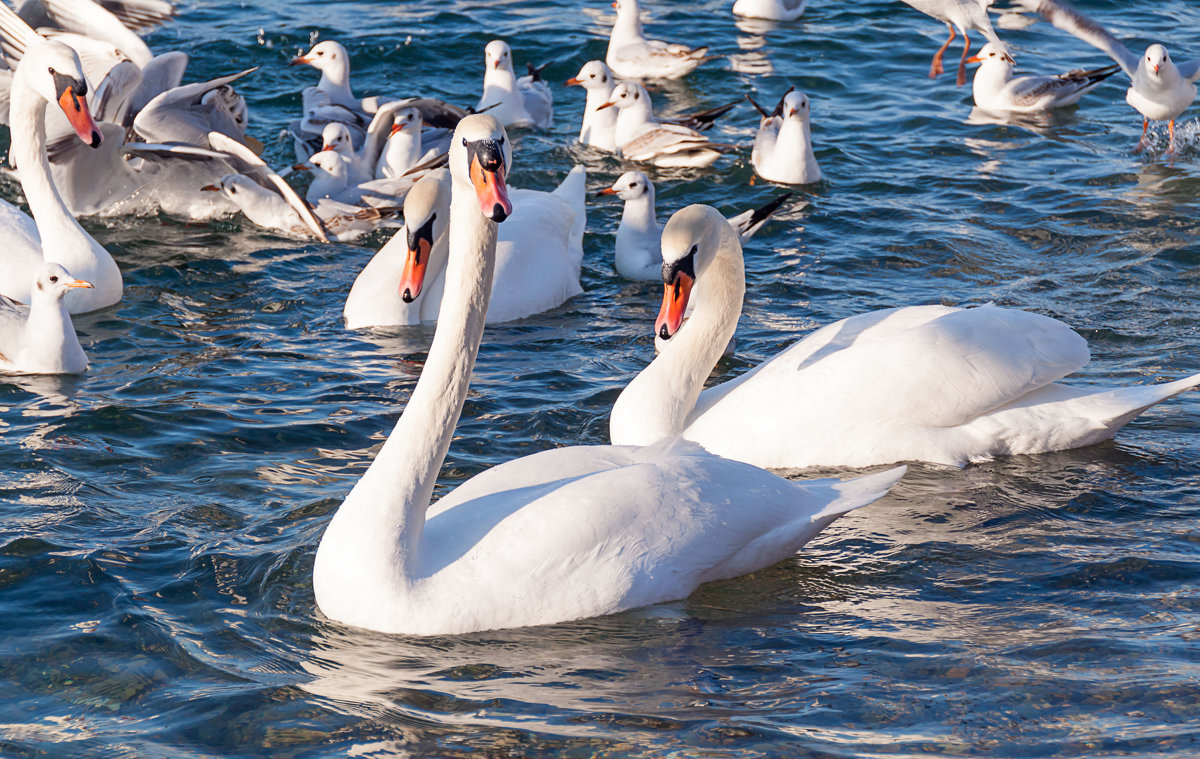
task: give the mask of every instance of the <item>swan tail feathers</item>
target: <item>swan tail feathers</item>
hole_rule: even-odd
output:
[[[553,193],[567,201],[575,212],[575,217],[571,225],[570,236],[572,250],[582,262],[582,245],[586,224],[586,168],[582,165],[575,165]]]
[[[827,521],[872,502],[883,496],[903,477],[907,470],[907,466],[900,466],[884,471],[858,477],[835,484],[833,488],[839,496],[819,512],[812,516],[812,522]]]
[[[1159,403],[1200,385],[1200,373],[1173,382],[1125,387],[1087,398],[1098,404],[1097,411],[1098,421],[1110,436],[1130,421]]]

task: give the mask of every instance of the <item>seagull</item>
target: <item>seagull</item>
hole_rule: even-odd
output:
[[[89,362],[78,340],[64,297],[73,288],[93,288],[91,283],[75,278],[60,264],[46,263],[40,267],[30,289],[30,303],[27,307],[0,294],[0,372],[19,374],[80,374],[86,370]]]
[[[618,111],[603,108],[611,99],[611,93],[615,86],[615,77],[609,66],[602,61],[594,60],[585,63],[576,76],[567,80],[565,84],[569,86],[582,86],[587,92],[583,121],[579,138],[579,143],[610,152],[616,151],[615,134]]]
[[[662,226],[657,220],[655,202],[655,189],[649,178],[641,171],[627,171],[612,186],[599,191],[598,196],[617,195],[624,203],[621,221],[616,234],[615,261],[617,272],[626,279],[653,281],[661,281],[663,261],[661,251]],[[762,207],[746,211],[727,219],[738,235],[740,242],[746,243],[793,193],[788,192],[777,197]]]
[[[707,47],[690,48],[685,45],[646,39],[640,20],[640,11],[637,0],[615,0],[612,4],[618,15],[611,34],[606,56],[606,63],[617,76],[633,79],[677,79],[689,73],[707,58]]]
[[[529,74],[518,79],[514,74],[511,50],[508,44],[500,40],[492,40],[485,48],[485,69],[483,93],[476,107],[476,112],[487,112],[506,126],[548,128],[553,127],[553,94],[532,65],[528,65]]]
[[[203,186],[200,190],[220,192],[239,208],[249,221],[261,227],[298,239],[308,239],[313,236],[311,227],[303,219],[300,212],[276,189],[265,187],[246,175],[231,174],[223,177],[215,184]],[[313,206],[310,212],[319,217],[326,238],[334,241],[347,242],[387,225],[394,213],[386,214],[378,209],[348,204],[322,197]]]
[[[790,87],[770,114],[747,95],[748,99],[762,117],[752,152],[752,164],[757,174],[768,181],[790,184],[808,184],[820,181],[822,174],[812,149],[810,126],[810,111],[808,97]]]
[[[1012,71],[1015,62],[1005,45],[989,42],[974,56],[968,59],[967,63],[981,63],[973,81],[973,95],[976,106],[983,110],[1026,113],[1037,113],[1074,104],[1086,93],[1121,69],[1118,65],[1090,70],[1074,70],[1055,76],[1036,76],[1030,75],[1013,78]]]
[[[966,81],[966,73],[965,66],[970,50],[969,30],[975,29],[981,32],[992,42],[1001,43],[989,20],[987,9],[995,0],[902,0],[907,4],[919,11],[946,23],[950,34],[947,40],[936,53],[931,64],[929,76],[934,78],[943,72],[942,57],[949,45],[955,38],[955,26],[961,31],[964,38],[964,49],[958,68],[957,85],[962,86]]]
[[[1196,81],[1200,79],[1200,59],[1178,64],[1172,60],[1166,48],[1160,44],[1151,44],[1142,56],[1138,56],[1092,19],[1055,0],[1016,0],[1020,6],[1040,14],[1054,25],[1104,52],[1116,61],[1133,82],[1127,92],[1125,101],[1143,115],[1143,133],[1135,152],[1144,150],[1150,121],[1168,121],[1171,153],[1175,150],[1174,122],[1195,100],[1197,93]]]
[[[654,116],[649,94],[641,84],[636,82],[623,82],[614,88],[610,101],[601,105],[601,109],[615,106],[620,109],[615,132],[615,140],[620,157],[633,161],[648,162],[661,167],[703,167],[711,165],[724,153],[734,150],[735,146],[711,142],[695,129],[687,126],[661,121]]]
[[[762,19],[774,21],[794,21],[802,15],[805,9],[805,0],[735,0],[732,11],[734,15],[744,18]]]

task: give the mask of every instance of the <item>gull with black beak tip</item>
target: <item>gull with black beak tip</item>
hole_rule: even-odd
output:
[[[822,174],[813,151],[811,135],[809,99],[806,95],[789,88],[772,112],[767,112],[747,94],[748,99],[762,117],[752,151],[752,165],[759,176],[769,181],[794,185],[814,183],[820,181]]]
[[[94,287],[91,283],[74,277],[60,264],[44,263],[31,285],[31,303],[26,307],[0,296],[0,372],[20,374],[81,374],[87,369],[88,360],[79,342],[64,299],[67,293]]]
[[[547,84],[542,80],[536,68],[528,66],[529,74],[518,79],[514,73],[511,50],[508,44],[500,40],[492,40],[485,48],[485,70],[482,95],[476,107],[477,112],[486,112],[492,115],[507,127],[533,127],[547,129],[553,126],[553,95]]]
[[[1141,152],[1146,146],[1150,121],[1168,121],[1169,152],[1176,152],[1174,121],[1195,101],[1197,94],[1196,82],[1200,79],[1200,59],[1176,64],[1162,44],[1151,44],[1140,57],[1091,18],[1056,0],[1013,0],[1021,7],[1040,14],[1058,28],[1103,51],[1113,59],[1130,78],[1131,84],[1126,93],[1126,102],[1143,115],[1143,131],[1135,152]]]
[[[1050,110],[1075,104],[1083,95],[1120,70],[1117,65],[1091,70],[1074,70],[1055,76],[1038,76],[1030,75],[1013,77],[1012,72],[1015,61],[1006,46],[989,42],[974,56],[968,59],[968,63],[980,63],[973,84],[973,95],[976,106],[986,111],[1021,113],[1042,113]]]

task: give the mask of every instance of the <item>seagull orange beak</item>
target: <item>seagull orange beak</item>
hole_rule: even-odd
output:
[[[1153,70],[1156,75],[1158,74],[1160,69],[1160,65],[1156,64],[1153,68]]]
[[[610,187],[601,190],[597,192],[597,196],[606,195],[614,195],[620,192],[614,187]]]
[[[982,63],[982,59],[977,55],[973,55],[965,60],[965,63]]]
[[[672,282],[664,285],[664,294],[661,308],[655,323],[655,334],[664,339],[668,339],[677,333],[682,323],[690,293],[694,283],[694,278],[681,271],[676,273]]]
[[[615,105],[615,101],[609,101],[597,107],[597,111],[602,110]]]
[[[565,81],[565,86],[579,86],[583,83],[577,78],[573,77]]]
[[[68,288],[94,288],[93,284],[87,281],[79,279],[75,279],[64,283]]]
[[[334,150],[332,145],[324,144],[319,152],[330,151]]]
[[[200,187],[200,191],[220,191],[220,188],[218,186],[211,184]]]
[[[294,58],[290,61],[289,65],[311,64],[314,60],[307,55],[299,56]]]

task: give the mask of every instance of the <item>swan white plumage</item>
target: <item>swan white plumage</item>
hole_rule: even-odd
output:
[[[662,272],[661,236],[663,227],[657,221],[654,185],[646,175],[639,171],[630,171],[621,175],[611,187],[599,191],[598,195],[617,195],[624,203],[621,220],[616,234],[615,253],[615,268],[620,275],[629,279],[661,282]],[[760,208],[745,211],[727,219],[739,236],[739,241],[743,244],[759,230],[792,193],[785,193]]]
[[[79,342],[64,300],[67,293],[79,288],[92,288],[90,283],[72,277],[66,269],[56,263],[45,263],[41,268],[31,287],[31,301],[28,308],[0,296],[0,372],[26,374],[81,374],[87,369],[88,360]]]
[[[32,286],[44,262],[56,263],[93,284],[95,288],[75,290],[65,300],[70,313],[81,313],[113,305],[121,299],[123,285],[120,271],[109,253],[81,227],[64,203],[52,177],[46,151],[45,118],[48,103],[56,103],[73,126],[79,139],[95,148],[101,141],[100,132],[88,109],[86,99],[87,85],[76,53],[64,44],[44,40],[30,32],[22,59],[13,77],[10,106],[11,150],[33,220],[6,202],[0,201],[0,217],[9,242],[0,254],[0,294],[19,302],[29,303]]]
[[[848,481],[791,482],[750,466],[715,457],[680,441],[655,447],[577,446],[551,450],[498,465],[472,478],[432,505],[430,499],[466,397],[483,330],[494,265],[497,225],[512,208],[505,198],[504,174],[509,164],[508,139],[498,121],[483,113],[463,119],[455,133],[449,158],[452,181],[450,259],[439,322],[422,374],[397,424],[369,468],[334,515],[319,543],[313,570],[313,592],[321,612],[336,621],[391,633],[439,635],[563,622],[685,597],[701,582],[736,576],[786,558],[840,514],[877,499],[903,474],[902,468]],[[713,245],[710,235],[697,244]]]
[[[499,227],[493,286],[485,322],[490,324],[515,320],[551,309],[582,292],[579,280],[583,253],[582,240],[586,220],[584,167],[576,166],[552,193],[512,188],[508,191],[515,217]],[[343,311],[348,328],[420,324],[437,320],[445,289],[451,178],[444,169],[423,178],[412,188],[404,203],[405,224],[372,259],[354,283]]]
[[[531,126],[547,130],[553,126],[553,95],[547,84],[538,77],[535,69],[530,65],[530,74],[517,79],[513,67],[511,50],[508,44],[500,40],[492,40],[485,48],[485,70],[482,94],[476,108],[477,112],[487,111],[506,126],[525,127]]]
[[[613,5],[617,15],[610,37],[605,62],[618,77],[633,79],[674,79],[682,77],[693,70],[706,59],[707,47],[691,48],[681,44],[646,39],[640,17],[640,9],[637,0],[614,0]]]
[[[1118,65],[1092,70],[1074,70],[1055,76],[1041,76],[1029,75],[1013,77],[1014,58],[1005,46],[989,42],[966,62],[980,64],[973,81],[973,99],[978,108],[994,112],[1039,113],[1077,103],[1081,97],[1120,69]]]
[[[567,86],[582,86],[587,93],[584,114],[579,139],[580,143],[611,152],[616,150],[615,133],[618,111],[603,106],[611,101],[611,94],[615,84],[615,77],[610,68],[602,61],[594,60],[584,64],[577,75],[566,81]]]
[[[613,443],[647,445],[680,435],[717,454],[771,468],[876,465],[910,460],[958,466],[1004,454],[1030,454],[1079,447],[1105,440],[1147,408],[1200,383],[1200,374],[1170,383],[1112,389],[1075,387],[1057,382],[1089,361],[1085,340],[1061,322],[1032,313],[989,306],[963,309],[936,305],[877,310],[827,325],[741,376],[701,392],[722,348],[735,331],[745,288],[741,248],[734,241],[715,252],[664,249],[664,297],[655,332],[668,343],[654,361],[630,382],[613,407],[609,431]],[[697,304],[684,324],[683,312],[693,296]]]
[[[751,98],[750,101],[762,116],[753,146],[751,161],[756,173],[768,181],[790,184],[808,184],[820,181],[822,174],[812,147],[809,99],[802,93],[788,89],[773,112],[768,113]]]

